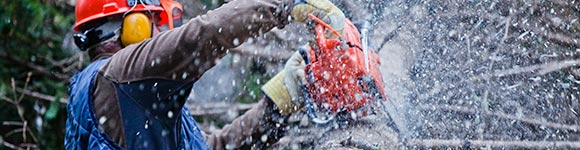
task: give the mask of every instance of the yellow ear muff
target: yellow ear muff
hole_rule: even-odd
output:
[[[127,46],[133,44],[138,43],[152,36],[152,24],[149,18],[149,17],[142,13],[132,13],[124,17],[124,21],[122,26],[121,37],[121,41],[124,46]]]

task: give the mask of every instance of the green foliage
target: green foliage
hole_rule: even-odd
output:
[[[261,99],[264,95],[261,89],[261,86],[265,84],[271,77],[266,73],[267,71],[264,63],[263,63],[259,61],[255,61],[249,68],[250,71],[247,73],[245,78],[243,81],[242,86],[244,90],[242,94],[238,97],[240,103],[254,103]]]
[[[247,75],[247,79],[245,79],[243,84],[244,92],[240,97],[239,100],[240,103],[254,103],[258,101],[262,96],[263,98],[263,94],[261,90],[261,85],[265,84],[263,82],[267,81],[268,78],[263,77],[263,75],[254,73],[251,73]]]
[[[50,121],[56,118],[58,114],[59,110],[60,109],[58,99],[61,97],[57,97],[56,96],[55,101],[51,102],[49,107],[44,116],[44,119],[48,121]]]
[[[15,93],[15,88],[36,92],[59,98],[66,97],[67,93],[68,78],[76,71],[78,67],[64,68],[71,66],[72,62],[57,63],[72,57],[70,51],[62,48],[65,35],[69,32],[74,21],[74,8],[62,2],[47,0],[6,0],[0,2],[0,47],[0,93],[0,124],[7,121],[22,122],[17,112],[16,106],[5,99],[18,99],[23,95],[20,90]],[[28,134],[25,142],[21,133],[17,134],[5,135],[11,131],[22,126],[15,125],[3,126],[0,130],[0,136],[7,142],[17,145],[21,143],[30,143],[38,145],[40,149],[63,149],[64,124],[66,117],[65,104],[43,100],[25,94],[20,103],[27,126],[32,130],[32,134]],[[27,77],[29,72],[31,73],[30,80],[26,86]],[[38,141],[30,140],[33,133]],[[14,79],[14,86],[12,86],[12,79]],[[0,149],[7,148],[0,145]]]

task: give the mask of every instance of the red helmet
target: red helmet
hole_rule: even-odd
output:
[[[158,0],[77,0],[76,5],[75,12],[76,20],[75,24],[73,28],[75,31],[80,32],[79,27],[85,23],[105,17],[124,13],[130,10],[135,12],[152,11],[156,12],[160,12],[165,11]]]

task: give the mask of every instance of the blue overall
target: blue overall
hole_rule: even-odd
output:
[[[126,149],[153,149],[157,150],[180,149],[210,149],[203,138],[197,124],[183,105],[194,82],[181,82],[166,80],[145,80],[143,81],[128,83],[114,83],[117,93],[122,116],[125,135]],[[118,144],[114,143],[106,133],[98,128],[98,119],[96,119],[93,107],[93,94],[95,81],[99,68],[110,60],[108,59],[102,59],[92,63],[81,72],[77,73],[72,79],[69,89],[69,103],[67,107],[68,116],[66,126],[65,145],[66,149],[122,149]]]

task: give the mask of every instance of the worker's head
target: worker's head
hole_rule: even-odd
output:
[[[102,44],[109,45],[106,47],[116,47],[110,45],[119,44],[117,50],[127,45],[138,43],[146,39],[151,37],[160,31],[174,28],[180,26],[182,23],[181,19],[182,5],[171,0],[77,0],[75,11],[76,21],[73,29],[79,33],[74,35],[75,44],[82,50],[92,49]]]

